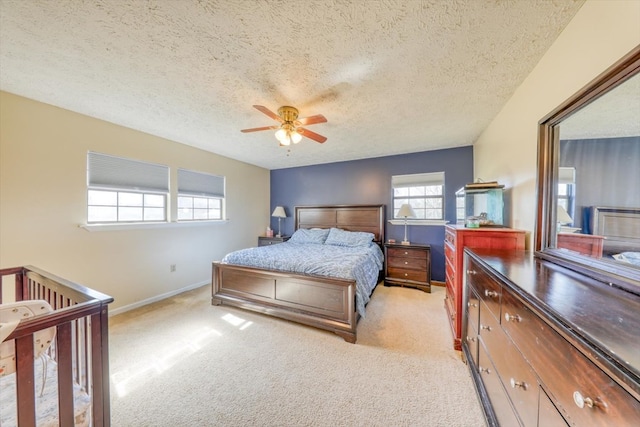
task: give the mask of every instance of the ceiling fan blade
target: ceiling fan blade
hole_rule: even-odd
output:
[[[298,127],[296,131],[303,136],[313,140],[319,143],[324,143],[327,139],[327,138],[323,136],[311,131],[307,129]]]
[[[283,122],[283,119],[273,112],[267,108],[263,106],[259,105],[253,105],[253,107],[260,111],[271,118],[281,123]]]
[[[252,132],[268,130],[275,129],[277,129],[281,126],[276,125],[274,126],[270,126],[254,128],[240,130],[244,133]]]
[[[310,125],[319,123],[323,123],[327,122],[327,120],[322,114],[318,114],[318,115],[311,116],[299,119],[296,123],[296,125]]]

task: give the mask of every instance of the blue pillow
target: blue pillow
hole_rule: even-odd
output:
[[[323,244],[325,241],[329,233],[329,229],[297,229],[294,233],[289,240],[289,242],[298,243],[302,243]]]
[[[368,246],[370,245],[374,238],[374,234],[367,232],[353,232],[335,228],[331,228],[325,242],[326,245],[343,246],[349,247]]]

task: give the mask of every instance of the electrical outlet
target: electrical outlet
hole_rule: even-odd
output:
[[[171,264],[170,267],[170,272],[175,272],[176,270],[176,264]]]

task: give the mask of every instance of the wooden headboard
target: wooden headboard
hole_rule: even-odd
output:
[[[334,227],[349,231],[356,231],[369,232],[374,234],[374,241],[380,244],[384,241],[384,222],[385,212],[384,205],[326,205],[324,206],[299,206],[295,207],[295,229],[304,228],[329,228]]]
[[[609,254],[627,251],[635,251],[640,252],[640,208],[602,207],[593,207],[591,218],[592,223],[591,228],[593,234],[604,236],[603,252]]]

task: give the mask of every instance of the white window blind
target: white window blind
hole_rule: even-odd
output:
[[[575,179],[576,169],[573,167],[559,167],[559,183],[562,184],[575,184]]]
[[[444,181],[445,177],[444,172],[435,172],[433,173],[427,173],[404,175],[400,175],[392,176],[392,184],[393,188],[409,187],[416,186],[444,185]]]
[[[178,194],[185,195],[211,197],[224,198],[225,194],[225,180],[224,176],[219,176],[183,169],[178,169]]]
[[[100,188],[104,189],[145,191],[169,193],[169,170],[168,166],[151,163],[119,157],[93,152],[89,152],[87,164],[88,187],[93,188]]]

